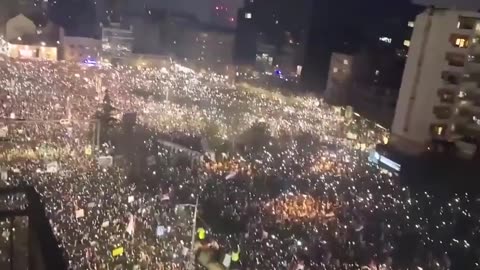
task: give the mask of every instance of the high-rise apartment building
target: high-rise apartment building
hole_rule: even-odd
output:
[[[480,13],[474,12],[443,9],[429,9],[417,16],[408,54],[408,58],[403,76],[392,129],[393,137],[397,142],[409,142],[405,145],[412,146],[412,150],[422,151],[433,140],[453,141],[466,137],[480,138]]]
[[[247,64],[253,65],[255,63],[255,59],[257,51],[257,27],[255,23],[255,19],[253,13],[253,7],[247,3],[243,8],[239,9],[237,17],[238,23],[236,30],[235,38],[234,51],[234,57],[235,63],[240,65]]]

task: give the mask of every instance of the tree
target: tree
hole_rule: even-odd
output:
[[[264,123],[259,122],[254,124],[248,129],[243,132],[238,138],[237,147],[240,146],[240,153],[244,154],[254,159],[261,158],[266,151],[270,152],[270,148],[272,148],[273,137],[271,135],[268,125]]]
[[[220,130],[217,124],[209,122],[206,126],[204,132],[205,139],[207,140],[209,147],[212,150],[217,151],[218,149],[224,142],[220,135]]]

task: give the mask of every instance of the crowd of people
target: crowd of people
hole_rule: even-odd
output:
[[[295,195],[291,194],[290,196],[284,196],[275,200],[271,203],[266,203],[266,211],[272,215],[277,216],[279,222],[301,222],[305,220],[318,220],[327,219],[335,217],[334,206],[328,202],[324,204],[322,201],[314,199],[312,196],[302,195]]]
[[[186,269],[192,249],[191,238],[193,226],[205,228],[207,236],[196,241],[212,249],[219,262],[233,252],[240,252],[240,259],[226,263],[232,268],[243,269],[411,269],[480,269],[480,214],[476,200],[465,194],[457,194],[444,202],[429,192],[416,192],[400,184],[396,174],[385,170],[368,161],[368,151],[388,135],[384,128],[359,118],[348,120],[338,111],[314,97],[299,96],[289,97],[249,86],[234,87],[229,78],[211,73],[201,73],[175,64],[161,69],[126,67],[89,67],[68,63],[1,59],[0,64],[0,165],[3,185],[32,184],[41,194],[55,234],[72,269],[113,269],[119,265],[127,269]],[[92,134],[93,117],[107,91],[120,120],[122,113],[137,112],[139,125],[150,131],[135,138],[146,152],[140,156],[140,173],[132,174],[128,166],[98,164]],[[216,138],[233,145],[242,143],[241,150],[209,156],[208,162],[180,163],[178,151],[157,142],[165,138],[192,151],[208,153],[213,146],[197,141],[206,137],[213,124]],[[259,123],[266,127],[267,135],[259,132],[248,142],[245,132]],[[195,201],[199,198],[198,219],[193,221]]]

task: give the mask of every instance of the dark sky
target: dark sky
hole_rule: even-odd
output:
[[[413,0],[414,3],[425,5],[434,5],[440,7],[455,7],[458,9],[468,9],[479,10],[480,8],[480,0]]]
[[[92,36],[96,22],[96,17],[94,0],[49,0],[50,7],[49,10],[49,17],[56,23],[64,27],[67,33],[71,35],[88,36]]]

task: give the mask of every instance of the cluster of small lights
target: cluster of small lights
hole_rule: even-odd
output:
[[[68,254],[71,268],[84,268],[88,265],[115,265],[119,261],[110,255],[113,248],[124,247],[125,259],[132,264],[183,269],[190,246],[191,216],[184,219],[168,201],[187,197],[192,200],[199,194],[196,186],[199,174],[206,183],[201,189],[203,199],[220,201],[221,217],[245,221],[248,231],[232,235],[209,230],[209,238],[227,250],[234,243],[240,246],[242,263],[252,269],[286,269],[293,264],[302,265],[301,261],[293,258],[300,254],[310,257],[311,269],[339,265],[346,269],[358,269],[364,264],[373,263],[392,270],[394,255],[399,246],[397,239],[403,233],[416,235],[422,249],[435,251],[431,257],[421,255],[411,260],[418,269],[433,262],[448,270],[451,260],[447,251],[457,254],[470,254],[473,248],[478,248],[478,230],[471,230],[468,235],[455,235],[456,222],[461,218],[473,222],[473,228],[480,226],[479,212],[472,211],[470,197],[458,194],[446,203],[439,203],[435,196],[427,192],[416,193],[398,183],[398,177],[368,162],[368,152],[387,135],[384,129],[358,117],[348,122],[336,109],[313,97],[287,96],[246,85],[232,86],[228,77],[206,72],[197,72],[176,64],[161,69],[128,67],[88,67],[61,62],[4,60],[0,62],[1,104],[0,118],[10,118],[12,122],[0,125],[0,133],[12,138],[0,155],[0,165],[11,169],[4,182],[14,185],[23,180],[35,185],[42,194],[55,233]],[[146,159],[150,169],[146,173],[159,178],[160,187],[154,190],[143,190],[125,180],[127,174],[122,168],[100,169],[89,156],[91,117],[99,107],[107,89],[118,115],[127,112],[137,112],[139,124],[154,132],[143,144],[153,156]],[[158,136],[169,134],[170,138],[197,138],[205,135],[209,127],[216,126],[215,136],[229,142],[241,140],[244,133],[257,123],[264,123],[269,128],[268,140],[258,147],[255,154],[225,156],[203,169],[181,169],[164,163],[172,154],[170,150],[155,146]],[[43,160],[58,162],[60,173],[53,175],[43,172]],[[358,255],[373,253],[365,262],[359,260]],[[325,250],[325,255],[318,259],[317,248]],[[346,133],[357,133],[356,139],[348,139]],[[170,228],[157,235],[158,227]],[[269,193],[277,184],[278,194]]]

